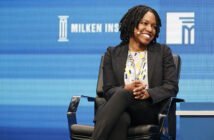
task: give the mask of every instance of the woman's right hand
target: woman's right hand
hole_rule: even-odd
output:
[[[135,87],[135,83],[133,82],[129,84],[126,84],[124,87],[124,89],[129,91],[133,91]]]
[[[142,88],[142,86],[145,87],[146,87],[141,81],[137,80],[135,81],[131,82],[133,83],[127,84],[124,86],[124,89],[130,91],[134,91],[135,88],[136,90],[136,88],[141,86]]]

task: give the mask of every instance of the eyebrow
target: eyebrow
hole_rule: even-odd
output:
[[[142,19],[142,20],[139,21],[142,22],[149,22],[150,23],[150,21],[146,19]],[[153,26],[157,26],[157,23],[151,23]],[[156,22],[156,21],[155,20],[155,22]]]

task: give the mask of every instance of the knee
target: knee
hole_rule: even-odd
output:
[[[130,115],[126,112],[124,112],[120,117],[117,123],[117,125],[124,126],[128,127],[130,125],[131,121]]]
[[[131,92],[124,90],[120,90],[122,91],[116,92],[115,93],[116,98],[124,99],[125,100],[129,100],[133,98],[133,94]]]

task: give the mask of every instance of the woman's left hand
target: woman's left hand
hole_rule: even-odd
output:
[[[138,87],[139,88],[135,88],[133,91],[133,93],[135,97],[135,99],[144,99],[142,100],[147,99],[150,97],[150,96],[147,90],[144,88],[143,89]]]

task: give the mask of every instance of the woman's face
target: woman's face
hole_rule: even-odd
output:
[[[137,28],[134,29],[134,39],[141,44],[146,45],[147,45],[155,38],[156,32],[156,20],[155,16],[152,12],[148,11],[144,16],[139,23]]]

